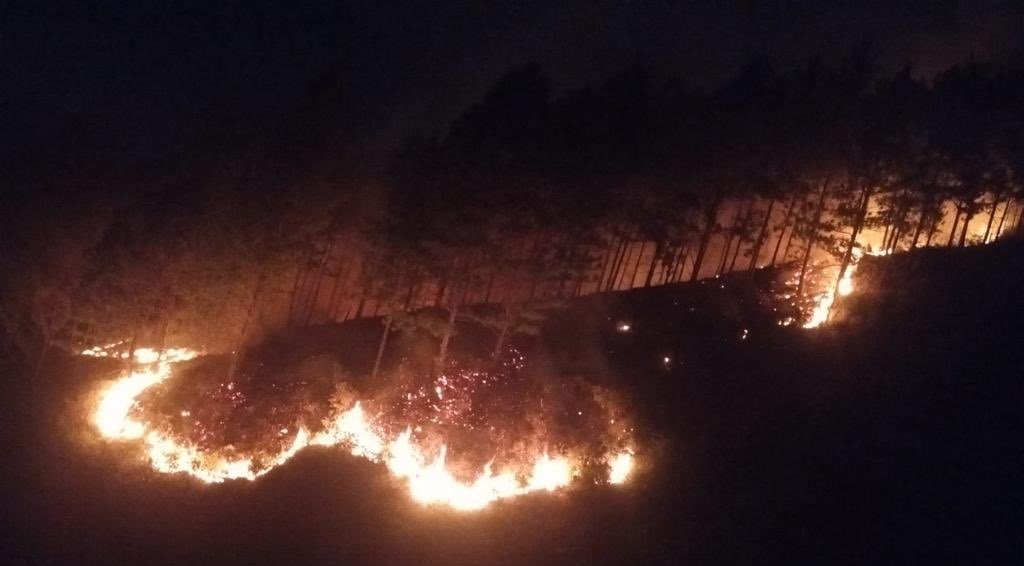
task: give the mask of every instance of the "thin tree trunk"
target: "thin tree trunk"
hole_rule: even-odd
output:
[[[505,310],[505,318],[498,334],[495,345],[492,352],[492,360],[498,360],[501,356],[508,333],[514,318],[512,308],[506,305]]]
[[[256,312],[265,277],[265,274],[261,271],[257,278],[252,297],[234,350],[228,370],[228,379],[233,380],[237,370],[240,359],[246,346],[248,336],[252,321]]]
[[[681,240],[673,255],[671,265],[666,274],[663,283],[664,284],[670,283],[675,281],[681,270],[680,259],[685,249],[685,245]]]
[[[887,249],[888,253],[895,253],[898,249],[899,242],[903,235],[903,232],[901,226],[897,226],[895,231],[891,239],[890,245]]]
[[[926,212],[927,206],[923,207],[918,220],[912,240],[910,249],[912,250],[917,248],[920,236],[923,232],[923,228],[928,222],[929,218]]]
[[[1001,195],[994,195],[993,198],[992,208],[986,226],[983,238],[982,243],[989,243],[989,238],[999,204]]]
[[[631,239],[626,239],[625,246],[622,256],[615,273],[613,283],[610,290],[615,291],[619,290],[623,284],[630,260],[632,256],[632,248],[633,248]]]
[[[385,322],[380,343],[378,349],[371,375],[371,380],[374,380],[378,374],[381,363],[388,339],[390,330],[393,320],[392,316],[390,314],[384,317]]]
[[[822,184],[814,219],[810,227],[811,231],[807,239],[807,247],[806,247],[798,281],[798,287],[796,292],[796,296],[798,300],[802,297],[806,274],[811,254],[819,229],[820,220],[823,213],[825,200],[831,177],[827,176]]]
[[[733,217],[730,228],[727,233],[726,246],[722,254],[720,263],[715,275],[719,276],[723,275],[728,261],[732,243],[736,236],[739,221],[743,208],[744,204],[742,200]]]
[[[664,243],[660,240],[655,241],[655,248],[651,260],[645,281],[644,287],[649,287],[651,286],[658,260],[658,259],[663,252]]]
[[[941,213],[941,204],[938,212],[934,212],[930,217],[924,247],[931,247],[931,242],[935,235],[938,223],[941,219],[940,215]]]
[[[681,282],[683,278],[687,261],[689,258],[689,246],[686,246],[681,257],[678,270],[675,276],[674,282]]]
[[[776,199],[772,197],[767,208],[764,219],[754,246],[751,252],[751,259],[748,265],[748,271],[752,271],[757,268],[760,252],[767,235],[767,231],[770,225],[770,221]]]
[[[605,282],[606,272],[616,251],[616,246],[618,239],[614,234],[609,242],[603,257],[599,273],[599,277],[597,283],[598,287],[598,291],[600,291]]]
[[[449,308],[449,315],[446,327],[440,343],[439,350],[435,372],[442,371],[445,365],[450,339],[453,332],[459,308],[457,301],[453,301]]]
[[[784,216],[782,228],[774,249],[770,265],[773,267],[776,265],[779,251],[780,251],[781,245],[791,221],[791,212],[792,214],[798,196],[793,195],[788,203],[786,213]]]
[[[337,307],[337,302],[340,289],[340,277],[344,262],[339,262],[338,269],[333,275],[334,280],[328,300],[327,315],[329,322],[335,322]]]
[[[754,199],[752,196],[742,220],[742,221],[737,233],[737,243],[730,261],[728,272],[734,272],[736,262],[744,241],[744,236],[746,233],[753,213],[754,205]]]
[[[836,281],[836,289],[843,278],[852,260],[853,249],[856,244],[856,240],[861,230],[866,219],[872,191],[872,183],[865,183],[863,191],[863,196],[860,204],[859,211],[854,223],[849,241],[840,266]]]
[[[696,281],[698,277],[706,255],[708,246],[716,225],[719,208],[721,204],[721,200],[716,193],[712,201],[710,208],[705,211],[705,227],[702,235],[694,262],[693,270],[690,277],[690,281]]]
[[[614,257],[611,263],[606,283],[603,280],[603,289],[606,291],[611,290],[616,277],[619,265],[621,263],[626,244],[628,238],[619,238],[617,244]]]
[[[349,294],[350,289],[349,278],[356,264],[356,260],[353,256],[345,264],[338,278],[339,290],[332,312],[332,320],[337,321],[343,303],[346,305],[346,317],[350,299],[346,298]]]
[[[607,287],[605,291],[613,291],[618,289],[624,266],[627,260],[631,245],[630,237],[627,235],[620,243],[620,249],[617,255]]]
[[[646,244],[646,240],[640,240],[640,247],[634,267],[631,275],[629,280],[627,289],[631,289],[634,288],[636,278],[643,256]]]
[[[788,259],[790,254],[789,254],[794,238],[794,237],[797,232],[797,228],[801,223],[801,219],[797,218],[794,222],[787,239],[785,247],[783,252],[782,261],[784,264]]]
[[[362,317],[363,311],[366,301],[367,295],[367,291],[364,287],[361,291],[360,299],[358,305],[352,319],[358,319]]]
[[[309,249],[305,255],[305,259],[298,267],[290,296],[288,319],[287,326],[291,326],[300,302],[301,292],[305,288],[309,262],[313,256],[313,250]],[[309,241],[306,245],[311,245]]]
[[[311,298],[308,302],[308,306],[303,325],[307,326],[311,323],[322,285],[327,264],[330,260],[330,255],[333,248],[334,241],[333,237],[329,239],[319,266],[316,281]]]
[[[956,237],[961,211],[959,206],[956,206],[956,212],[953,225],[950,234],[947,244],[947,247],[951,247]]]
[[[960,237],[959,238],[959,247],[965,247],[966,243],[966,239],[970,222],[974,215],[969,212],[965,210],[965,217]]]
[[[993,239],[994,240],[998,239],[1001,236],[1004,225],[1004,223],[1009,211],[1011,202],[1011,197],[1008,196],[1004,202],[1003,213],[1000,218],[1000,221],[996,230],[996,233]]]

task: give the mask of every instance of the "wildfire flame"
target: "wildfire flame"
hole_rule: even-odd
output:
[[[219,483],[229,480],[254,480],[285,463],[307,446],[344,446],[354,455],[385,465],[391,475],[406,481],[411,499],[426,505],[444,505],[457,510],[478,510],[497,500],[539,491],[554,491],[568,486],[578,474],[579,463],[567,454],[549,454],[546,450],[536,454],[531,465],[521,470],[507,468],[495,473],[490,462],[471,480],[460,479],[446,466],[447,446],[443,444],[431,455],[413,439],[413,426],[392,437],[366,414],[360,402],[326,420],[325,429],[312,435],[306,427],[300,427],[290,445],[268,458],[247,457],[235,458],[202,449],[154,428],[133,416],[138,398],[144,391],[172,377],[172,364],[196,358],[198,352],[182,348],[159,351],[147,348],[134,351],[135,368],[100,390],[91,419],[101,435],[110,440],[142,440],[149,463],[154,470],[168,474],[187,474],[204,483]],[[607,454],[608,483],[619,484],[626,482],[634,467],[633,450]],[[106,347],[94,347],[80,353],[85,356],[127,358],[126,354],[112,352],[113,344]]]
[[[803,324],[803,328],[811,329],[819,327],[827,321],[833,305],[837,296],[849,296],[854,290],[853,278],[859,262],[864,253],[861,248],[855,247],[851,253],[851,260],[842,276],[837,283],[820,295],[807,321]]]

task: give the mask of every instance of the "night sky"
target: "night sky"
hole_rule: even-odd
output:
[[[714,87],[754,57],[768,55],[781,66],[800,64],[816,54],[832,61],[863,41],[873,41],[882,69],[894,69],[911,62],[927,76],[969,57],[1000,62],[1020,52],[1024,10],[1017,2],[993,0],[970,2],[904,0],[740,2],[625,0],[478,2],[265,2],[13,2],[0,12],[1,97],[6,100],[4,122],[17,136],[44,139],[70,118],[90,124],[101,145],[122,156],[151,157],[167,153],[188,141],[191,133],[212,123],[251,128],[284,120],[319,104],[331,107],[330,118],[348,141],[386,146],[408,132],[436,130],[474,101],[503,73],[530,60],[538,60],[559,90],[597,83],[640,56],[665,75],[677,74],[690,84]]]

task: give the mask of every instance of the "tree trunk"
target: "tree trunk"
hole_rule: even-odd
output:
[[[645,281],[644,287],[650,287],[654,276],[656,266],[658,262],[658,259],[663,252],[664,244],[660,239],[655,242],[655,248],[649,267]]]
[[[966,244],[966,239],[970,222],[974,215],[970,211],[965,210],[965,216],[962,229],[961,234],[959,238],[959,247],[964,247]]]
[[[318,269],[317,276],[311,299],[308,302],[308,306],[303,325],[308,326],[312,321],[325,273],[327,264],[330,260],[330,255],[333,248],[334,240],[332,236],[328,242]]]
[[[332,320],[337,322],[342,305],[345,304],[346,308],[346,316],[350,301],[347,297],[350,291],[349,278],[356,264],[356,258],[350,257],[349,261],[346,262],[340,272],[337,282],[339,286],[338,294],[334,302]]]
[[[695,258],[693,270],[690,277],[690,281],[695,281],[697,280],[706,255],[707,249],[717,223],[718,211],[722,200],[716,194],[710,206],[705,212],[705,228],[702,235]]]
[[[930,217],[927,229],[924,247],[931,247],[931,242],[937,230],[938,222],[942,219],[940,218],[942,208],[940,203],[939,211],[933,213]]]
[[[449,308],[449,315],[446,327],[440,343],[438,356],[435,369],[435,373],[443,371],[445,365],[450,339],[453,333],[458,311],[458,301],[453,301]]]
[[[984,244],[989,242],[989,238],[999,204],[1001,195],[998,194],[993,196],[992,208],[986,226],[982,242]]]
[[[627,237],[624,241],[624,246],[613,276],[613,280],[609,290],[616,291],[621,287],[625,278],[625,274],[628,269],[629,260],[631,256],[632,246],[632,241],[631,237]]]
[[[353,316],[353,319],[358,319],[362,317],[364,307],[366,302],[367,294],[367,290],[364,288],[361,293],[359,301],[357,307]]]
[[[808,264],[815,242],[819,229],[820,220],[823,213],[825,200],[831,176],[827,176],[823,182],[819,197],[819,201],[816,210],[814,220],[810,227],[811,231],[807,239],[807,247],[806,247],[798,281],[798,286],[795,297],[799,300],[802,296]]]
[[[380,343],[378,349],[371,375],[371,380],[375,379],[378,373],[389,336],[390,329],[393,321],[391,314],[385,316],[385,322]]]
[[[802,221],[801,217],[794,220],[793,225],[791,229],[784,248],[782,256],[782,262],[785,263],[788,259],[790,254],[789,254],[794,237],[797,232],[797,228],[801,225]]]
[[[640,267],[642,259],[646,244],[646,240],[640,240],[640,247],[634,267],[631,275],[629,280],[627,289],[631,289],[634,288],[636,277]]]
[[[740,251],[744,242],[744,237],[746,233],[753,214],[754,204],[754,198],[752,197],[747,207],[740,226],[736,235],[737,237],[737,243],[730,261],[728,272],[733,272],[735,269],[735,265]]]
[[[290,327],[297,312],[301,296],[301,291],[304,290],[306,283],[306,275],[308,271],[307,267],[309,262],[312,258],[314,253],[310,248],[305,255],[302,263],[298,266],[290,295],[288,318],[287,325]],[[312,245],[309,241],[306,245]]]
[[[947,247],[951,247],[956,237],[957,229],[959,225],[959,221],[961,210],[958,204],[957,206],[953,224],[947,244]]]
[[[616,282],[621,264],[624,260],[625,253],[628,247],[628,235],[619,239],[614,259],[612,262],[607,282],[604,287],[605,292],[612,290]]]
[[[850,238],[840,266],[836,281],[836,288],[838,288],[839,284],[843,278],[851,262],[853,250],[856,244],[856,240],[865,222],[872,193],[872,184],[869,182],[864,186],[862,199],[860,205],[857,217],[855,219]]]
[[[505,319],[499,331],[494,348],[492,352],[492,360],[498,360],[502,353],[509,330],[514,321],[513,310],[507,306],[505,308]]]
[[[741,201],[733,217],[730,228],[727,232],[726,247],[723,251],[720,263],[716,273],[719,276],[723,275],[728,261],[732,243],[736,236],[740,217],[745,203]]]
[[[675,276],[674,282],[679,282],[683,280],[683,276],[685,269],[686,263],[689,258],[689,247],[688,245],[683,248],[682,255],[679,261],[679,265],[678,270]]]
[[[770,199],[768,207],[766,211],[764,219],[754,246],[751,252],[751,259],[746,270],[751,271],[756,269],[761,249],[765,240],[770,223],[771,216],[776,200],[774,197]]]
[[[919,219],[915,228],[914,236],[913,236],[910,249],[912,250],[917,248],[920,236],[923,232],[923,228],[929,220],[929,217],[926,212],[927,208],[927,204],[922,210]]]
[[[1011,197],[1008,196],[1004,202],[1003,212],[1000,218],[1000,221],[997,227],[995,236],[994,236],[993,240],[997,239],[1001,236],[1003,229],[1005,220],[1008,214],[1010,207],[1011,201]]]
[[[791,221],[791,215],[798,197],[795,195],[790,198],[783,221],[782,228],[774,249],[770,265],[774,267],[777,262],[779,252],[788,227]]]
[[[232,356],[228,370],[228,379],[233,380],[237,370],[240,358],[246,345],[250,326],[255,314],[264,281],[265,275],[262,271],[257,278],[251,301],[246,313],[237,343]]]
[[[607,271],[615,254],[617,248],[618,238],[613,235],[609,242],[602,260],[597,283],[597,291],[600,291],[604,286]]]

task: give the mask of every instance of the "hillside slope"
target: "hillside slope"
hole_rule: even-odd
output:
[[[1024,244],[1007,242],[985,247],[925,250],[899,256],[865,259],[858,271],[857,292],[841,302],[830,325],[811,331],[777,325],[765,296],[737,279],[587,297],[549,321],[540,337],[527,347],[532,372],[553,379],[581,376],[623,393],[639,424],[641,470],[625,487],[579,486],[564,494],[523,497],[471,515],[417,507],[378,467],[336,451],[310,451],[258,482],[210,487],[147,472],[118,448],[90,440],[74,404],[91,384],[73,359],[53,366],[50,378],[7,398],[4,432],[12,449],[4,471],[13,526],[1,541],[17,563],[273,564],[292,563],[522,564],[909,563],[926,560],[998,564],[1017,563],[1024,534],[1024,455],[1022,451],[1024,380],[1019,350],[1024,341]]]

